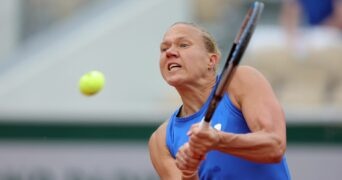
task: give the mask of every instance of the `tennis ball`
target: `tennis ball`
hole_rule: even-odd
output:
[[[97,93],[103,89],[105,82],[105,78],[103,73],[99,71],[94,70],[84,74],[80,79],[79,82],[79,88],[81,92],[82,93],[87,96],[89,96],[93,95]]]

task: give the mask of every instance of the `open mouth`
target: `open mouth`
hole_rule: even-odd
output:
[[[176,70],[182,67],[180,66],[182,65],[180,65],[176,63],[170,63],[168,66],[168,70],[171,71]]]

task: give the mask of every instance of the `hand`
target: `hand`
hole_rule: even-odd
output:
[[[197,173],[200,163],[203,159],[196,157],[189,145],[190,144],[186,143],[181,147],[180,147],[177,154],[176,155],[176,165],[181,171],[184,176],[190,176],[195,174],[196,173]]]
[[[188,132],[189,140],[189,144],[191,148],[193,155],[199,157],[203,157],[209,151],[215,149],[220,140],[219,133],[220,132],[211,127],[207,128],[201,128],[200,123],[197,123],[192,126]]]

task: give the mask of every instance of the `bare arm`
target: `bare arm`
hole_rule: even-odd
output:
[[[300,24],[302,16],[302,11],[300,6],[298,2],[297,1],[299,0],[281,0],[282,7],[281,8],[280,15],[280,19],[279,19],[284,31],[286,37],[286,41],[287,45],[290,49],[294,48],[298,48],[300,41],[299,43],[300,31]]]
[[[196,125],[191,128],[190,145],[199,154],[203,154],[210,150],[217,150],[241,157],[255,162],[266,163],[278,162],[281,160],[286,148],[286,130],[284,114],[273,92],[271,87],[263,76],[253,68],[239,66],[229,88],[230,95],[233,102],[242,112],[252,133],[242,134],[236,134],[218,131],[211,128],[204,131],[200,129],[198,125]]]
[[[334,8],[334,12],[333,12],[332,16],[325,20],[326,21],[322,24],[324,24],[337,28],[337,29],[342,30],[342,1],[340,0],[334,0],[333,3]]]
[[[166,129],[167,123],[165,122],[153,133],[149,141],[149,149],[151,161],[161,180],[173,180],[177,179],[188,180],[197,180],[198,178],[197,174],[191,174],[187,176],[182,174],[182,172],[177,168],[175,159],[172,157],[166,145]]]
[[[300,24],[302,14],[301,13],[301,8],[297,1],[298,0],[282,0],[282,7],[280,13],[280,21],[283,26],[284,26],[286,33],[287,33],[291,36],[295,35],[299,24]]]

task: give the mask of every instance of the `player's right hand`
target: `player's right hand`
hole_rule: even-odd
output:
[[[182,147],[180,147],[178,152],[176,155],[176,165],[181,172],[185,175],[194,174],[192,173],[197,173],[199,165],[203,159],[197,156],[193,152],[190,148],[189,143],[185,143]]]

